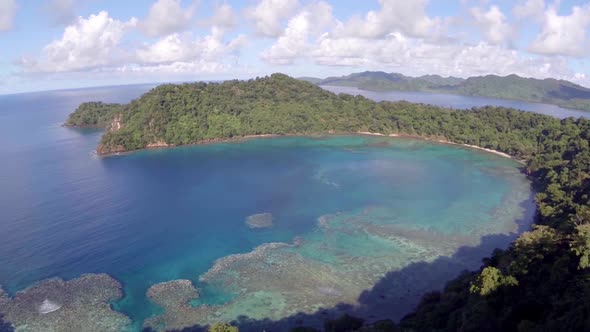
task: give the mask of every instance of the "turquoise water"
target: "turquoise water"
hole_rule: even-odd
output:
[[[513,161],[479,151],[415,140],[352,136],[316,138],[291,137],[145,151],[123,156],[99,158],[92,152],[101,136],[101,131],[71,129],[58,126],[79,102],[87,100],[124,101],[137,96],[148,87],[134,87],[125,89],[100,89],[0,97],[0,153],[4,156],[0,168],[0,284],[12,294],[40,280],[57,276],[70,279],[85,273],[108,273],[124,284],[125,297],[113,306],[131,317],[138,329],[145,319],[164,312],[145,297],[146,290],[154,284],[182,278],[192,280],[201,290],[201,298],[192,303],[224,305],[230,302],[251,301],[251,294],[280,294],[280,284],[265,289],[242,278],[231,285],[198,280],[221,258],[238,253],[246,253],[267,242],[291,243],[296,236],[305,240],[304,246],[284,248],[268,256],[283,257],[294,252],[304,259],[295,263],[315,271],[332,271],[343,279],[353,275],[359,288],[368,286],[389,269],[402,268],[410,261],[430,261],[441,255],[451,256],[462,245],[476,246],[482,236],[493,234],[507,234],[518,231],[517,220],[522,220],[531,209],[529,184]],[[245,223],[246,217],[259,213],[272,213],[274,226],[267,229],[250,229]],[[240,310],[221,306],[222,316],[230,318]],[[472,267],[492,249],[487,248],[473,261],[464,263]],[[274,314],[277,318],[295,308],[294,304]],[[224,273],[239,273],[239,267],[229,265]],[[237,292],[234,287],[249,288],[250,293]],[[265,318],[265,307],[261,306],[257,315]],[[510,239],[506,238],[496,244],[504,247]],[[369,270],[374,277],[364,278]]]

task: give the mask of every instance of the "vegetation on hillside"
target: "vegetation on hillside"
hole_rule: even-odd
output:
[[[104,152],[138,149],[156,141],[175,145],[254,134],[313,134],[363,131],[405,134],[475,145],[505,152],[526,162],[525,171],[536,183],[538,215],[533,229],[523,234],[506,250],[496,250],[491,257],[485,259],[480,271],[464,273],[449,283],[443,291],[426,294],[420,305],[398,325],[405,331],[590,331],[590,121],[582,118],[559,120],[548,116],[495,107],[487,107],[461,111],[404,102],[375,102],[359,96],[335,95],[309,83],[295,80],[282,74],[244,82],[232,81],[219,84],[202,83],[159,86],[126,106],[111,106],[110,114],[120,122],[121,129],[108,131],[100,142]],[[344,329],[369,331],[367,326]]]
[[[536,137],[530,137],[528,141],[537,140],[536,151],[527,156],[526,170],[536,182],[538,189],[536,200],[538,211],[536,223],[532,230],[521,235],[508,250],[496,250],[490,258],[485,259],[481,271],[465,274],[448,284],[444,291],[427,294],[415,312],[402,320],[401,325],[416,331],[588,331],[590,327],[590,236],[590,147],[590,121],[582,119],[564,119],[556,126],[544,126]]]
[[[78,119],[111,117],[113,119],[100,122],[110,127],[113,121],[120,125],[120,129],[112,128],[102,138],[99,151],[105,153],[134,150],[144,148],[151,144],[183,145],[205,141],[264,134],[302,134],[349,133],[364,131],[433,137],[505,151],[520,158],[533,152],[537,144],[528,138],[536,136],[541,125],[552,123],[557,125],[559,121],[549,117],[502,108],[482,108],[467,112],[458,112],[433,106],[400,102],[386,102],[376,103],[362,96],[336,95],[306,82],[299,81],[281,74],[275,74],[269,77],[246,81],[229,81],[222,83],[199,83],[176,85],[168,84],[157,87],[127,105],[89,103],[83,104],[71,116],[67,124],[87,126],[88,121],[78,123]],[[520,122],[532,122],[530,126],[514,127]]]
[[[82,104],[70,115],[65,124],[66,126],[70,126],[94,128],[106,128],[114,117],[115,113],[122,111],[122,105],[118,104],[108,104],[101,102],[88,102]]]
[[[319,85],[350,86],[365,90],[382,91],[409,91],[436,92],[453,94],[521,100],[523,101],[553,104],[564,107],[590,111],[590,89],[563,80],[547,79],[542,80],[511,75],[503,77],[494,75],[490,75],[465,79],[450,77],[444,78],[437,75],[427,75],[419,77],[410,77],[395,73],[375,72],[363,72],[340,77],[331,77],[318,81],[311,78],[305,79]]]
[[[209,327],[208,332],[239,332],[239,329],[229,324],[220,322],[221,323],[216,323]]]

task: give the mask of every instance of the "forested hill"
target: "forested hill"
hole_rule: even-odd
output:
[[[498,250],[485,260],[479,271],[469,272],[450,282],[444,291],[427,294],[417,309],[399,323],[403,328],[412,331],[590,331],[590,121],[582,118],[560,120],[547,116],[508,109],[490,107],[461,111],[404,102],[375,102],[359,96],[335,95],[307,82],[299,81],[281,74],[275,74],[261,79],[210,84],[201,83],[159,86],[127,105],[92,103],[83,104],[68,120],[68,125],[101,126],[109,129],[101,140],[100,151],[105,153],[143,148],[151,144],[183,144],[255,134],[301,134],[368,131],[386,133],[400,133],[470,144],[502,151],[526,161],[525,171],[536,183],[538,215],[532,230],[523,234],[506,250]],[[362,331],[372,331],[368,326]]]
[[[156,87],[139,98],[126,105],[92,102],[82,104],[67,120],[66,125],[102,127],[108,129],[101,141],[98,151],[105,154],[140,149],[152,146],[172,146],[261,134],[300,134],[353,133],[361,131],[402,134],[433,137],[506,151],[518,157],[529,155],[536,149],[536,142],[522,139],[524,134],[536,135],[528,132],[535,129],[527,127],[511,130],[500,136],[499,131],[508,130],[512,123],[519,120],[537,122],[558,122],[548,117],[500,108],[483,108],[473,112],[457,112],[439,107],[401,102],[385,102],[377,103],[361,96],[336,95],[310,83],[294,79],[283,74],[274,74],[268,77],[244,81],[233,80],[220,83],[194,83],[177,85],[167,84]],[[492,128],[486,128],[491,123],[499,123]]]
[[[538,102],[558,105],[563,107],[590,111],[590,89],[564,80],[524,78],[516,75],[502,76],[491,75],[475,77],[464,79],[453,77],[443,77],[436,75],[428,75],[417,77],[410,77],[395,73],[375,72],[363,72],[340,77],[330,77],[325,79],[301,78],[319,85],[346,86],[356,87],[364,90],[381,91],[407,91],[436,92],[453,94],[511,99],[533,102]]]

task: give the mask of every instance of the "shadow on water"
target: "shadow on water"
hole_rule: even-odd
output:
[[[286,331],[298,327],[311,327],[321,329],[325,321],[339,318],[345,314],[364,318],[366,323],[387,319],[398,321],[413,310],[419,303],[423,295],[432,291],[441,290],[447,282],[469,270],[477,270],[481,265],[482,259],[489,256],[496,248],[505,248],[520,234],[529,229],[535,217],[534,193],[531,189],[530,197],[519,205],[525,210],[525,215],[517,221],[519,231],[509,234],[495,234],[482,237],[480,244],[474,247],[468,246],[460,247],[452,257],[440,257],[432,262],[421,262],[413,263],[399,270],[389,272],[370,289],[365,291],[359,296],[358,304],[354,305],[344,303],[330,308],[322,308],[311,314],[305,313],[300,313],[275,321],[269,319],[257,320],[242,316],[230,324],[239,327],[241,332],[280,331]],[[207,327],[198,325],[179,330],[183,332],[206,331]],[[152,330],[146,328],[144,332]]]
[[[0,332],[13,332],[14,330],[13,325],[8,322],[4,321],[3,317],[4,316],[0,314]]]

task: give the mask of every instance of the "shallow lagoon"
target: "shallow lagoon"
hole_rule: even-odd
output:
[[[320,138],[292,137],[149,151],[109,158],[98,158],[92,153],[101,132],[63,128],[58,125],[80,101],[89,100],[123,101],[142,92],[139,88],[124,95],[104,89],[62,95],[49,93],[31,98],[4,97],[0,124],[3,137],[0,185],[0,284],[12,295],[38,281],[56,276],[71,280],[85,273],[106,273],[123,283],[124,297],[112,306],[134,319],[133,329],[139,329],[145,320],[155,327],[202,323],[244,315],[254,318],[279,319],[290,315],[292,324],[305,319],[306,324],[346,311],[378,318],[385,314],[376,309],[386,308],[397,317],[410,310],[424,291],[435,288],[465,268],[473,268],[497,246],[505,246],[519,229],[526,228],[532,209],[529,181],[519,173],[516,162],[480,151],[407,139],[352,136]],[[180,282],[182,293],[193,305],[182,305],[162,287],[152,300],[191,313],[190,319],[170,320],[166,313],[145,296],[151,285],[187,278],[199,289],[199,299],[188,299],[196,293]],[[272,225],[256,230],[248,226],[247,217],[263,213],[272,213]],[[352,304],[329,311],[335,304]],[[28,129],[18,131],[15,122]],[[320,314],[312,314],[322,306]],[[301,311],[308,314],[292,316]]]

